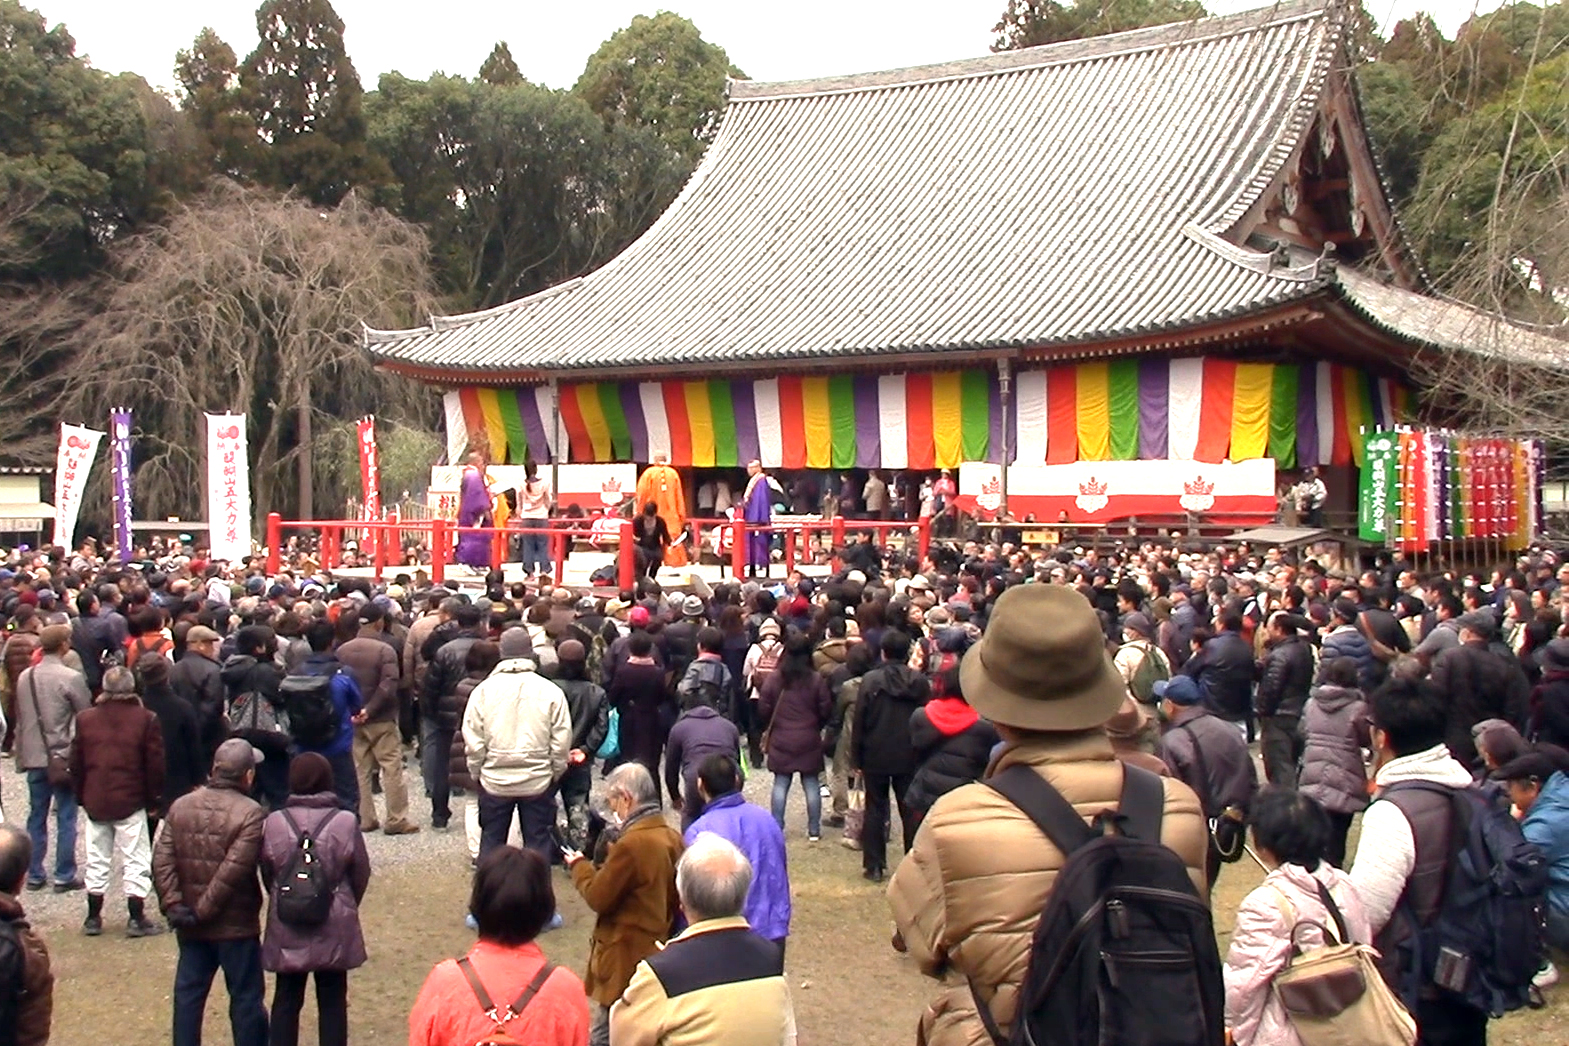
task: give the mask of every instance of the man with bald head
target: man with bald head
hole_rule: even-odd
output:
[[[778,946],[754,933],[741,913],[752,884],[753,868],[744,854],[729,841],[705,831],[684,851],[677,868],[677,890],[690,927],[660,950],[639,963],[626,992],[610,1012],[611,1040],[619,1046],[697,1046],[722,1040],[729,1046],[793,1046],[796,1040],[795,1019]]]

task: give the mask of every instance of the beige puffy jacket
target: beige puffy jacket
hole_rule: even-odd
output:
[[[519,658],[504,660],[471,693],[460,725],[469,772],[487,794],[505,797],[534,797],[544,794],[565,772],[572,739],[571,720],[565,696],[556,684],[537,673],[532,659]]]
[[[1011,1025],[1035,927],[1064,857],[1023,812],[986,785],[965,785],[939,799],[922,823],[910,851],[891,880],[888,893],[894,918],[913,958],[925,974],[941,980],[941,990],[922,1017],[918,1042],[930,1046],[992,1046],[972,999],[967,979],[975,984],[1005,1034]],[[990,773],[1018,763],[1032,766],[1088,819],[1101,811],[1115,808],[1121,795],[1123,768],[1103,731],[1082,734],[1038,736],[1008,748],[996,759]],[[1162,841],[1183,859],[1201,896],[1205,895],[1207,829],[1195,794],[1182,782],[1166,778]]]

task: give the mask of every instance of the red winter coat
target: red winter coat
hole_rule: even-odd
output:
[[[74,790],[89,819],[98,822],[116,822],[142,810],[153,811],[160,808],[166,768],[162,732],[156,717],[143,706],[133,693],[121,696],[106,694],[99,704],[78,714],[70,754],[70,767]]]

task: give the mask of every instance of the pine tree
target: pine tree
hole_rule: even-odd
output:
[[[524,82],[524,78],[505,41],[499,41],[479,69],[479,78],[483,81],[498,86],[509,86]]]

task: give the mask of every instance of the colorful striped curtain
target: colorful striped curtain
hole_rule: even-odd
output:
[[[496,463],[646,461],[663,454],[675,466],[738,467],[755,458],[771,469],[954,468],[966,461],[1000,461],[1006,440],[1019,464],[1068,463],[1079,460],[1274,458],[1283,469],[1308,464],[1361,462],[1361,430],[1412,422],[1412,392],[1391,380],[1328,362],[1296,364],[1132,357],[1018,371],[1013,378],[1011,409],[1003,413],[997,373],[989,368],[879,375],[785,376],[770,379],[579,383],[508,388],[460,388],[444,396],[449,458],[456,461],[466,447],[484,445]]]

